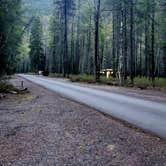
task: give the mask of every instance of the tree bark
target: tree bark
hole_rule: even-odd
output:
[[[65,78],[67,74],[68,77],[69,73],[68,69],[69,71],[68,66],[68,35],[67,37],[68,30],[67,26],[68,27],[67,25],[68,23],[67,16],[67,0],[65,0],[64,11],[64,55],[63,59],[64,57],[63,61],[64,59],[63,66],[64,64],[63,69],[63,75]]]
[[[100,0],[94,0],[95,8],[94,18],[95,26],[95,39],[94,43],[95,43],[94,60],[94,77],[96,82],[98,82],[100,79],[100,67],[99,52],[99,29],[100,13]]]
[[[134,27],[134,7],[133,0],[130,0],[130,76],[132,86],[134,83],[134,79],[135,73],[134,75],[135,71],[135,52],[134,48],[135,50],[134,44],[135,46],[135,42]]]
[[[151,31],[151,58],[150,56],[151,62],[151,76],[153,84],[154,87],[155,85],[154,83],[155,79],[155,58],[154,60],[155,57],[154,56],[155,52],[154,54],[155,50],[154,46],[155,40],[154,42],[155,38],[155,0],[152,0],[152,6],[151,10],[153,10],[151,12],[152,16]]]

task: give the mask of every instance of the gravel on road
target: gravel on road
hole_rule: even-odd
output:
[[[30,93],[18,95],[20,94],[7,95],[5,99],[0,99],[0,165],[6,166],[7,165],[21,166],[28,165],[38,166],[53,165],[61,166],[65,165],[74,166],[150,166],[166,166],[166,141],[138,130],[130,127],[124,123],[102,114],[86,106],[64,98],[53,92],[25,80],[24,81],[25,86],[29,89]],[[19,86],[22,79],[20,78],[16,78],[11,80],[14,85]]]

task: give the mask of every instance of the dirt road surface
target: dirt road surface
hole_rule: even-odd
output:
[[[146,131],[153,133],[162,138],[166,139],[166,102],[161,103],[156,101],[152,101],[144,98],[142,99],[124,94],[120,94],[111,92],[107,92],[102,90],[98,90],[93,88],[89,88],[75,85],[70,82],[64,82],[56,80],[52,80],[47,77],[39,77],[35,75],[18,75],[21,77],[33,82],[34,83],[44,87],[61,95],[65,97],[86,105],[91,107],[103,113],[114,117],[136,126]]]
[[[166,141],[142,132],[112,118],[105,116],[93,109],[61,97],[57,94],[24,80],[25,86],[29,88],[30,93],[19,95],[7,95],[5,99],[0,99],[0,165],[6,166],[7,165],[21,166],[28,165],[38,166],[53,165],[61,166],[65,165],[74,166],[150,166],[166,166]],[[12,83],[19,87],[21,78],[12,79]]]

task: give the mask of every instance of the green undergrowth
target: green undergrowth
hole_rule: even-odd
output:
[[[147,78],[143,77],[142,78],[136,77],[134,80],[134,86],[138,87],[142,87],[141,86],[146,88],[150,87],[151,89],[153,86],[153,82]],[[154,82],[154,86],[158,88],[166,89],[166,78],[156,78]]]
[[[127,80],[125,84],[126,87],[137,87],[142,89],[153,88],[153,82],[150,80],[144,77],[140,78],[141,77],[136,77],[134,80],[134,85],[131,85],[131,82],[129,78]],[[74,82],[91,83],[95,83],[93,76],[89,75],[71,75],[70,78],[71,81]],[[109,78],[109,79],[105,77],[102,76],[99,81],[98,84],[103,84],[107,85],[118,86],[119,84],[119,80],[116,78]],[[159,88],[166,89],[166,78],[156,78],[154,84],[156,88]]]
[[[100,77],[100,81],[97,83],[95,81],[93,75],[80,74],[78,75],[71,75],[69,76],[69,80],[72,82],[76,82],[92,84],[106,85],[117,86],[119,86],[119,80],[116,78],[112,78],[114,77],[109,78],[109,79],[103,76]],[[128,87],[136,87],[142,89],[153,88],[153,82],[147,78],[145,77],[136,77],[134,80],[134,85],[132,85],[129,76],[125,83],[125,86]],[[154,84],[156,89],[157,88],[162,89],[166,89],[166,78],[156,78]],[[49,75],[50,77],[63,78],[63,75],[61,74],[51,74]]]
[[[0,83],[0,93],[10,93],[12,91],[17,91],[17,89],[12,85],[7,82],[8,81],[1,80]]]
[[[71,80],[69,81],[75,82],[79,82],[88,83],[92,84],[90,83],[95,83],[93,76],[89,75],[88,75],[82,74],[84,75],[70,75],[69,79]]]
[[[79,82],[92,84],[96,83],[93,76],[91,75],[70,75],[69,79],[71,80],[69,81],[75,82]],[[97,84],[113,85],[117,86],[118,85],[118,81],[114,78],[111,78],[107,79],[106,77],[102,76],[101,75],[100,80]]]
[[[63,74],[55,73],[51,73],[50,72],[49,77],[55,78],[53,77],[58,78],[63,78]]]

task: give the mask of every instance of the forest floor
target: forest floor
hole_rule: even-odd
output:
[[[25,80],[24,81],[24,86],[28,88],[29,93],[21,94],[9,94],[4,98],[0,100],[0,165],[15,165],[19,166],[26,165],[81,165],[94,166],[99,165],[110,166],[150,166],[155,165],[162,166],[166,166],[166,141],[138,130],[110,117],[104,115],[88,107],[61,97],[57,94]],[[20,87],[21,78],[14,78],[10,80],[15,86]]]

